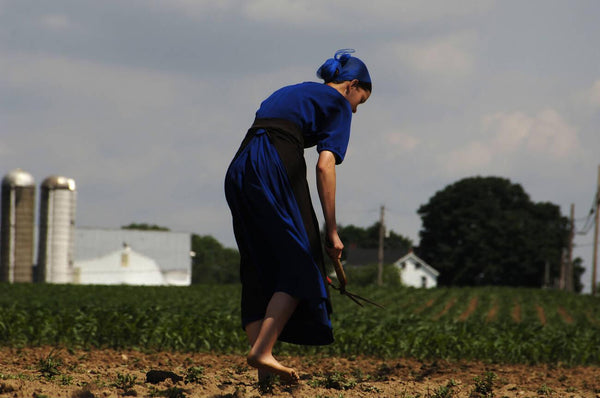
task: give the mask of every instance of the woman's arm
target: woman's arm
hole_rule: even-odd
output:
[[[335,171],[336,160],[335,156],[331,151],[324,150],[320,152],[316,168],[316,173],[317,187],[322,208],[325,221],[326,235],[327,242],[326,247],[327,254],[333,259],[337,259],[341,257],[342,250],[344,246],[339,237],[337,231],[335,204],[336,184],[336,169]]]

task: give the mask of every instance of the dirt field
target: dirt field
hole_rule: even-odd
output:
[[[181,353],[142,353],[135,351],[96,350],[71,352],[65,349],[40,348],[26,349],[5,349],[0,349],[0,397],[115,397],[126,396],[149,397],[332,397],[402,397],[406,398],[490,397],[577,397],[600,398],[600,367],[526,366],[489,365],[478,363],[421,362],[407,359],[386,360],[367,358],[344,359],[340,358],[294,357],[279,358],[284,364],[295,367],[301,375],[300,384],[293,386],[282,385],[275,381],[258,386],[255,372],[246,365],[244,357]],[[170,379],[154,384],[146,381],[147,373],[152,370],[172,372],[176,381]]]

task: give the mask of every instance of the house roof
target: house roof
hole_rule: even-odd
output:
[[[373,264],[378,264],[378,249],[371,249],[351,247],[348,247],[343,250],[345,250],[346,257],[344,263],[348,265],[357,266]],[[392,249],[384,250],[384,260],[383,262],[388,264],[393,262],[393,260],[403,253],[405,250]]]
[[[438,271],[423,260],[411,251],[410,252],[396,261],[395,264],[400,264],[405,261],[410,260],[414,262],[418,262],[419,263],[432,274],[437,277],[438,275],[439,277],[439,271]]]

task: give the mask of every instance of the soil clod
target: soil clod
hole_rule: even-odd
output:
[[[168,379],[169,379],[174,383],[184,380],[182,379],[184,378],[170,371],[156,370],[151,370],[146,373],[146,382],[153,384],[157,384],[163,382]]]

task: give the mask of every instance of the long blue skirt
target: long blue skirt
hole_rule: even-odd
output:
[[[297,344],[314,345],[324,345],[334,342],[330,318],[331,307],[323,263],[320,242],[316,245],[314,230],[318,231],[306,180],[306,168],[303,155],[285,139],[277,139],[282,136],[259,128],[244,144],[228,168],[225,181],[226,198],[232,214],[234,231],[241,257],[240,271],[242,286],[242,326],[264,318],[267,305],[274,292],[285,292],[300,300],[299,304],[281,334],[279,340]],[[301,200],[296,200],[296,195],[302,196]],[[313,217],[306,217],[309,211]]]

